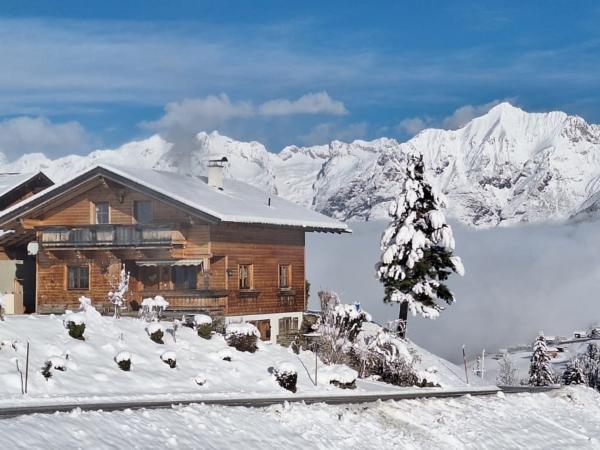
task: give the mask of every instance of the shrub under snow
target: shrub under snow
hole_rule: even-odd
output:
[[[66,362],[64,358],[57,356],[51,356],[45,361],[44,365],[41,370],[42,374],[47,380],[53,376],[53,370],[66,371]]]
[[[85,323],[85,319],[82,313],[69,313],[64,316],[63,320],[63,324],[68,330],[69,335],[74,338],[80,340],[84,340]]]
[[[168,364],[170,368],[175,368],[176,366],[176,353],[173,351],[166,351],[161,355],[161,359],[164,363]]]
[[[280,362],[274,368],[273,373],[279,385],[285,389],[295,393],[297,390],[296,386],[298,377],[297,370],[296,366],[288,362]]]
[[[224,350],[220,350],[217,355],[219,359],[230,362],[232,361],[232,352],[228,349],[222,349]]]
[[[140,314],[145,320],[149,322],[158,320],[163,312],[164,312],[169,305],[168,301],[165,300],[163,296],[158,295],[153,298],[147,298],[143,299],[141,305]]]
[[[121,370],[126,371],[130,371],[131,365],[131,354],[127,351],[120,351],[115,357],[115,361]]]
[[[159,344],[164,344],[163,338],[164,334],[163,326],[158,323],[150,323],[146,328],[146,330],[151,340]]]
[[[198,374],[194,379],[195,383],[200,386],[202,386],[206,384],[207,380],[206,375],[202,374]]]
[[[198,336],[199,336],[205,339],[210,339],[212,334],[212,319],[210,316],[203,314],[198,314],[194,316],[194,324],[196,328]]]
[[[319,377],[326,382],[342,389],[356,389],[356,380],[358,376],[358,372],[355,370],[349,367],[341,365],[327,367]]]
[[[235,323],[227,325],[226,332],[226,340],[228,345],[233,347],[237,350],[253,353],[258,349],[257,342],[260,336],[260,332],[253,324],[247,323]]]

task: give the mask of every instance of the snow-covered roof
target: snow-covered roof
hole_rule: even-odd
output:
[[[24,184],[34,178],[40,174],[40,172],[29,172],[27,173],[0,173],[0,198],[2,197],[16,188]]]
[[[206,177],[202,177],[148,169],[99,164],[16,204],[3,211],[0,215],[1,222],[52,198],[66,187],[82,182],[90,176],[99,173],[118,182],[126,182],[169,198],[219,222],[243,223],[299,227],[317,231],[347,232],[351,231],[346,224],[273,195],[264,192],[245,183],[229,179],[225,179],[223,191],[207,185]]]

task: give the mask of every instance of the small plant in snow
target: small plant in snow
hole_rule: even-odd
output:
[[[148,322],[157,321],[169,305],[169,303],[162,296],[158,295],[153,298],[147,298],[142,300],[140,312],[141,317]]]
[[[568,364],[562,376],[563,382],[566,385],[577,384],[586,384],[586,379],[583,367],[579,359],[576,358]]]
[[[151,323],[147,326],[146,330],[151,340],[156,343],[160,344],[164,344],[163,338],[164,336],[164,331],[162,325],[159,324],[155,322]]]
[[[176,366],[176,353],[173,351],[165,351],[161,356],[161,360],[165,363],[171,368],[175,368]]]
[[[551,358],[549,354],[544,336],[540,334],[536,340],[533,347],[533,351],[530,362],[529,377],[529,384],[535,386],[545,386],[554,384],[554,375],[550,365]]]
[[[196,328],[198,336],[199,336],[205,339],[210,339],[212,334],[212,319],[210,316],[203,314],[199,314],[194,316],[194,325]]]
[[[45,361],[43,366],[41,372],[45,379],[47,380],[53,376],[53,370],[66,371],[66,361],[62,357],[54,356],[49,358]]]
[[[254,325],[249,323],[237,323],[227,325],[226,332],[226,341],[228,345],[235,348],[239,351],[254,353],[258,349],[257,342],[260,336],[260,333]]]
[[[207,380],[206,376],[203,374],[198,374],[194,379],[195,383],[200,386],[202,386],[206,384]]]
[[[356,389],[356,380],[358,375],[357,371],[345,366],[334,366],[331,370],[327,377],[330,384],[342,389]]]
[[[273,373],[279,385],[285,389],[294,393],[298,390],[296,386],[298,376],[297,372],[297,368],[293,364],[284,362],[276,364],[278,365],[273,369]]]
[[[403,191],[395,201],[390,204],[389,213],[392,221],[381,237],[381,258],[376,267],[377,276],[384,286],[385,290],[384,302],[393,302],[400,303],[399,319],[402,323],[397,333],[403,338],[406,328],[407,313],[409,309],[413,315],[419,314],[426,318],[436,318],[444,308],[437,300],[450,304],[456,300],[445,283],[451,273],[465,274],[461,259],[453,254],[455,244],[451,227],[447,223],[442,209],[446,206],[445,199],[425,180],[423,156],[411,153],[406,155],[406,172]]]
[[[67,329],[70,336],[75,339],[81,340],[85,340],[84,336],[85,328],[86,328],[84,316],[80,313],[71,313],[64,316],[63,324]]]
[[[120,351],[115,357],[115,361],[121,370],[126,371],[130,371],[131,367],[131,354],[127,351]]]
[[[232,360],[232,352],[228,349],[223,349],[218,352],[218,358],[224,361],[231,362]]]
[[[121,264],[123,265],[119,274],[119,280],[114,290],[108,293],[108,301],[114,305],[114,316],[115,318],[120,316],[120,311],[124,308],[125,296],[129,289],[130,274],[126,271],[125,264]]]
[[[498,361],[498,372],[496,382],[499,386],[515,386],[519,384],[519,378],[518,369],[514,365],[513,361],[507,353],[503,353],[501,357]]]

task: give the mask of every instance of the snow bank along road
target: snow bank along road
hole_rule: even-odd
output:
[[[481,396],[465,396],[458,398],[389,401],[355,405],[336,405],[292,403],[261,408],[226,407],[211,405],[176,406],[170,409],[104,412],[83,412],[79,410],[51,415],[27,415],[0,421],[1,448],[25,448],[64,449],[79,448],[108,449],[121,448],[160,449],[179,448],[225,449],[232,448],[261,449],[296,448],[327,449],[488,449],[511,448],[544,449],[600,449],[600,393],[585,387],[567,388],[546,393]]]
[[[372,402],[392,400],[396,401],[429,398],[438,398],[461,397],[467,395],[476,396],[495,395],[500,392],[500,388],[476,388],[478,389],[442,390],[411,390],[406,392],[347,395],[278,396],[274,397],[253,398],[181,399],[153,401],[98,402],[16,406],[0,408],[0,418],[7,418],[31,414],[51,414],[59,412],[67,412],[75,410],[88,411],[116,411],[142,409],[159,409],[170,408],[177,405],[188,405],[197,404],[242,407],[265,407],[285,403],[302,403],[309,404],[322,403],[331,405],[368,403]],[[534,388],[523,386],[525,387],[509,387],[501,389],[508,393],[529,393],[548,392],[558,388],[553,387],[544,387]]]

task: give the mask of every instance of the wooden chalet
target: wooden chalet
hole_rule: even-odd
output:
[[[115,288],[122,263],[131,276],[127,307],[134,312],[144,298],[161,295],[169,302],[171,311],[183,313],[202,312],[225,317],[226,322],[249,321],[257,325],[265,341],[296,331],[307,306],[305,288],[305,232],[350,232],[345,224],[236,181],[223,179],[224,159],[210,162],[208,177],[187,176],[168,172],[103,165],[99,165],[51,187],[49,179],[41,192],[33,191],[0,210],[0,258],[5,263],[17,263],[21,269],[14,280],[3,280],[0,288],[5,294],[14,296],[15,312],[57,313],[78,307],[80,296],[88,296],[99,309],[108,312],[112,306],[107,303],[107,293]]]

